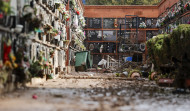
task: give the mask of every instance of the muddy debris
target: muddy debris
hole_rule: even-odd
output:
[[[4,99],[0,98],[0,106],[1,104],[0,110],[5,111],[12,111],[8,104],[24,104],[25,108],[13,106],[14,110],[19,111],[26,111],[26,109],[30,109],[30,106],[34,106],[35,110],[44,111],[66,111],[64,110],[73,111],[166,111],[166,109],[170,109],[173,111],[188,111],[190,108],[189,103],[190,105],[190,98],[189,94],[182,95],[178,94],[173,94],[172,91],[176,89],[172,88],[161,87],[157,86],[155,82],[146,80],[142,81],[136,80],[131,81],[121,80],[117,80],[111,79],[113,80],[101,79],[103,80],[95,79],[59,79],[55,81],[57,82],[52,82],[55,80],[49,80],[43,85],[30,85],[28,90],[21,90],[16,92],[11,95],[5,95]],[[36,102],[32,101],[28,95],[32,95],[36,94],[40,97]],[[18,97],[18,94],[23,95]],[[60,89],[60,84],[62,85]],[[12,100],[9,98],[14,98]]]

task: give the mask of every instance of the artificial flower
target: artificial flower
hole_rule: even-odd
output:
[[[10,56],[12,60],[12,62],[16,61],[16,57],[12,54],[10,54]]]
[[[18,66],[19,65],[15,63],[13,64],[14,68],[17,68]]]
[[[80,15],[80,12],[78,10],[76,11],[77,15]]]
[[[11,44],[9,47],[5,42],[4,45],[4,51],[3,60],[4,64],[8,59],[9,61],[9,55],[11,51],[11,47],[12,49]]]
[[[146,28],[146,24],[143,22],[141,23],[140,23],[139,27],[142,28]]]
[[[66,21],[69,21],[70,19],[71,18],[67,18]]]
[[[7,60],[4,64],[6,68],[14,69],[13,68],[13,67],[10,61]]]
[[[0,13],[0,19],[4,18],[3,17],[3,13]]]

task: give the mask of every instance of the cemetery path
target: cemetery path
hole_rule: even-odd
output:
[[[28,85],[28,89],[20,89],[10,94],[7,94],[0,97],[0,111],[189,111],[190,107],[190,98],[189,94],[184,95],[174,94],[170,93],[175,89],[171,88],[163,88],[159,87],[153,82],[147,80],[141,81],[134,80],[134,81],[121,80],[89,79],[62,79],[61,78],[54,80],[49,80],[43,84],[33,85]]]

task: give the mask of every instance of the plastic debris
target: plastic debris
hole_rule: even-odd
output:
[[[37,99],[38,98],[36,94],[35,93],[32,97],[33,99]]]

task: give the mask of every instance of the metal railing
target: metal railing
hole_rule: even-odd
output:
[[[118,63],[119,65],[118,61],[111,57],[112,56],[107,55],[107,61],[106,68],[112,70],[116,70],[118,67]]]

